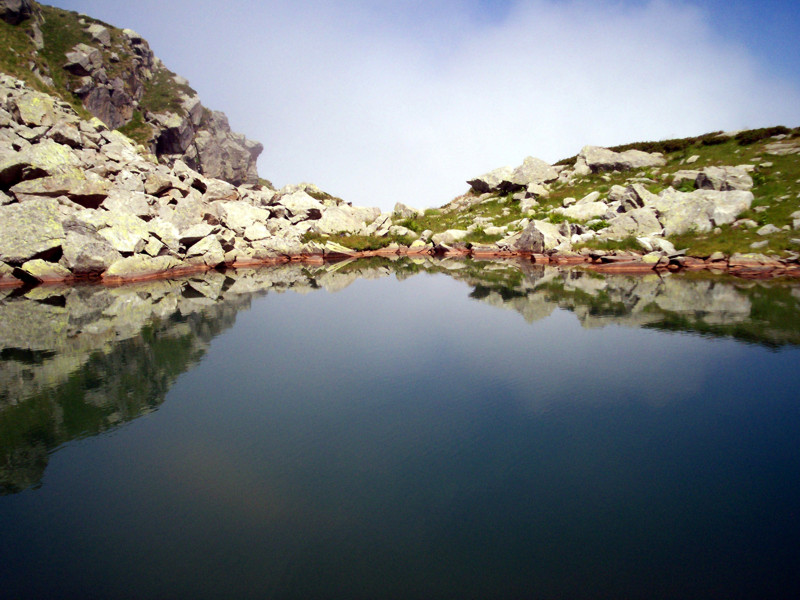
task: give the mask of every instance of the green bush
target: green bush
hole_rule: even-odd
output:
[[[775,135],[785,134],[789,134],[793,131],[784,126],[776,126],[774,127],[764,128],[745,131],[739,133],[734,137],[740,146],[746,146]]]

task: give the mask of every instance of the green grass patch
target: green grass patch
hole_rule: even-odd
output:
[[[153,137],[153,128],[145,122],[141,112],[137,110],[133,114],[131,121],[119,128],[118,131],[124,134],[136,142],[143,145],[148,146]]]
[[[642,249],[636,240],[635,236],[629,236],[620,240],[606,240],[594,239],[587,241],[580,245],[575,246],[574,250],[582,247],[596,250],[615,251],[633,251],[642,252]]]
[[[394,243],[401,245],[408,246],[415,240],[408,236],[388,236],[380,237],[357,235],[342,234],[326,235],[313,232],[306,232],[301,238],[304,243],[315,242],[324,245],[327,241],[332,241],[352,250],[359,251],[379,250],[386,247]]]
[[[156,113],[172,112],[181,115],[185,115],[185,111],[182,106],[181,93],[192,96],[196,93],[190,86],[179,83],[175,80],[175,74],[167,68],[161,68],[154,73],[152,78],[147,84],[140,103],[141,110]]]

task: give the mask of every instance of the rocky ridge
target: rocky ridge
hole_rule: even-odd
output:
[[[331,242],[321,244],[307,239],[309,235],[332,235],[342,232],[389,236],[390,218],[377,208],[356,208],[310,184],[291,185],[279,190],[260,184],[235,185],[203,175],[178,159],[168,167],[118,131],[111,131],[98,119],[82,120],[67,103],[31,89],[22,82],[0,74],[0,284],[17,284],[101,277],[109,281],[261,262],[281,262],[297,256],[350,256],[354,251]]]
[[[111,130],[119,129],[147,147],[163,163],[171,167],[178,159],[205,176],[224,180],[235,185],[258,182],[256,161],[264,146],[232,131],[224,113],[207,109],[185,79],[171,72],[153,52],[145,39],[131,29],[119,29],[90,17],[23,0],[0,0],[0,27],[19,29],[27,34],[28,39],[16,37],[11,49],[21,60],[0,68],[45,92],[55,95],[101,120]]]

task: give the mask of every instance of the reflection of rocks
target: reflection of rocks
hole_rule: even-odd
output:
[[[426,256],[393,260],[377,258],[316,265],[289,263],[269,268],[214,271],[177,279],[151,281],[119,287],[85,286],[66,287],[46,286],[0,290],[0,492],[13,492],[37,485],[46,466],[48,451],[76,437],[99,433],[159,407],[176,377],[203,357],[211,340],[234,323],[237,311],[248,308],[252,299],[267,292],[337,292],[361,278],[374,279],[395,275],[399,281],[420,272],[444,273],[473,287],[470,298],[520,313],[528,323],[546,318],[557,308],[571,311],[585,328],[611,324],[698,332],[773,345],[800,344],[800,332],[794,325],[800,312],[800,294],[795,287],[772,282],[746,282],[718,276],[601,275],[580,269],[564,270],[516,259],[504,261],[438,260]]]
[[[786,319],[786,310],[793,315],[800,314],[800,295],[792,287],[768,282],[746,284],[739,280],[710,275],[687,277],[671,275],[600,275],[590,271],[533,265],[527,262],[496,262],[490,267],[474,262],[463,263],[472,266],[449,274],[474,286],[471,297],[491,305],[516,310],[529,322],[549,316],[556,307],[573,312],[584,327],[600,327],[612,324],[634,327],[646,327],[694,331],[715,335],[729,336],[770,345],[785,344],[800,344],[800,331],[792,327],[793,319]],[[773,306],[776,310],[765,310],[763,306]]]

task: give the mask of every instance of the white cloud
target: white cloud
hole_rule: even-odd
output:
[[[677,0],[634,4],[630,2],[514,2],[503,20],[486,21],[478,2],[372,2],[365,0],[336,3],[313,1],[285,3],[236,1],[226,3],[223,15],[215,2],[152,3],[152,14],[139,7],[137,27],[170,67],[189,78],[207,105],[227,112],[234,128],[265,144],[259,172],[279,185],[307,179],[356,204],[390,207],[398,200],[417,206],[439,206],[466,189],[466,178],[505,164],[518,165],[528,153],[552,161],[575,154],[586,143],[608,145],[639,140],[701,134],[707,131],[778,124],[797,125],[800,120],[800,92],[796,83],[771,79],[746,48],[730,43],[702,10]]]

